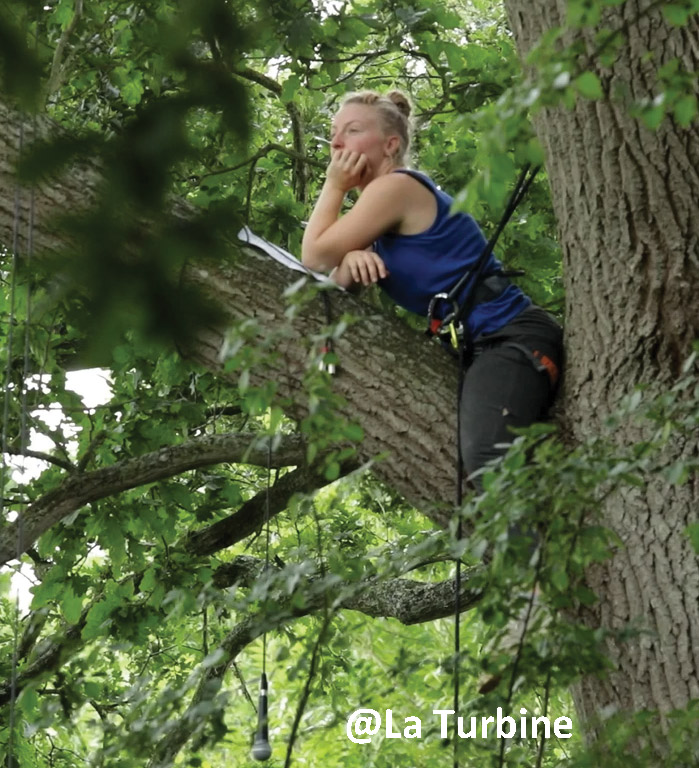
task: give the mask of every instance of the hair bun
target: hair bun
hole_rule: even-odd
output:
[[[408,97],[403,92],[396,90],[386,93],[386,98],[393,102],[401,113],[407,118],[409,118],[412,110],[412,106]]]

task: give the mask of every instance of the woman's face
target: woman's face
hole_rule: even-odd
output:
[[[367,155],[367,170],[364,176],[362,187],[369,181],[392,167],[391,158],[397,147],[398,137],[388,136],[383,131],[377,110],[373,106],[357,103],[351,103],[343,106],[338,112],[333,120],[331,130],[331,147],[332,151],[348,150]]]

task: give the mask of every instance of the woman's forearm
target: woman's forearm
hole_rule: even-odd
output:
[[[335,256],[325,253],[319,245],[319,241],[325,231],[337,221],[346,192],[326,180],[307,224],[302,241],[302,263],[311,269],[320,270],[330,269],[339,265],[342,258],[342,253]]]

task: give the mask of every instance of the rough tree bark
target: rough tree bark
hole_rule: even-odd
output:
[[[598,102],[579,101],[573,110],[551,109],[539,115],[535,123],[545,150],[565,261],[568,366],[563,412],[574,441],[594,434],[622,395],[641,382],[660,392],[671,382],[699,331],[698,219],[694,214],[699,193],[699,139],[697,128],[681,129],[667,120],[655,134],[644,130],[628,114],[626,105],[607,98]],[[639,621],[651,632],[610,650],[619,670],[606,680],[585,680],[575,692],[578,709],[593,733],[595,716],[611,706],[631,712],[646,707],[667,711],[699,696],[699,564],[683,531],[699,506],[699,479],[679,489],[654,480],[645,488],[609,499],[602,512],[605,522],[616,530],[624,544],[614,560],[590,574],[591,585],[601,598],[598,608],[587,610],[586,621],[614,628]],[[420,341],[409,330],[344,294],[333,298],[336,315],[348,309],[359,318],[337,345],[343,371],[336,378],[337,391],[348,401],[345,409],[366,431],[361,459],[389,450],[388,456],[374,470],[408,499],[443,524],[452,489],[454,366],[439,349]],[[190,271],[190,278],[207,287],[234,319],[256,318],[261,335],[287,325],[276,359],[267,372],[278,380],[281,392],[303,408],[300,383],[309,356],[303,341],[323,326],[322,304],[316,300],[290,322],[284,315],[281,293],[294,278],[272,261],[248,249],[235,265],[199,264]],[[698,69],[699,30],[694,19],[683,30],[666,26],[658,10],[643,15],[651,0],[611,8],[606,23],[612,29],[629,23],[628,38],[612,68],[598,72],[608,95],[620,84],[634,97],[652,95],[655,67],[678,56],[689,72]],[[38,196],[35,247],[51,249],[59,246],[48,214],[81,204],[96,184],[97,173],[89,170],[43,189]],[[541,0],[535,11],[523,0],[506,0],[514,35],[524,56],[544,30],[561,24],[566,12],[564,0]],[[0,104],[0,241],[12,241],[12,165],[17,143],[17,115]],[[205,332],[193,356],[211,368],[220,367],[221,330]],[[697,454],[697,443],[676,446],[677,453]],[[617,435],[621,444],[630,444],[639,436],[630,432]]]
[[[337,343],[341,371],[335,378],[335,391],[347,402],[341,413],[362,424],[365,434],[358,459],[368,462],[381,453],[387,457],[374,464],[375,473],[443,526],[448,519],[453,498],[453,467],[455,451],[455,424],[454,401],[457,377],[455,363],[442,349],[353,296],[337,289],[330,298],[335,319],[348,312],[358,318]],[[189,269],[189,280],[200,285],[222,307],[232,321],[255,320],[260,344],[272,334],[282,334],[270,363],[251,380],[255,384],[271,378],[277,382],[280,396],[290,401],[290,415],[301,417],[306,413],[302,381],[309,364],[308,338],[319,336],[327,321],[320,296],[291,318],[285,312],[284,290],[300,277],[257,250],[243,247],[237,241],[230,244],[231,253],[239,256],[231,263],[201,263]],[[68,244],[54,223],[57,216],[83,208],[98,195],[99,172],[96,166],[86,163],[58,181],[54,180],[35,190],[33,238],[35,251],[57,251]],[[12,244],[15,218],[15,164],[19,148],[20,119],[16,112],[0,101],[0,243]],[[193,359],[219,372],[226,328],[211,328],[201,332],[200,343],[189,351]],[[26,252],[29,214],[29,194],[19,196],[19,252]],[[38,135],[46,135],[56,128],[41,118],[37,123]],[[184,217],[192,213],[186,204],[176,203],[175,214]],[[25,144],[31,141],[32,121],[26,120]]]
[[[638,0],[608,11],[599,26],[623,31],[624,38],[614,65],[605,69],[596,61],[582,64],[599,75],[605,95],[601,101],[578,100],[574,109],[545,109],[534,120],[545,153],[564,259],[567,308],[566,328],[568,355],[565,419],[576,441],[596,433],[622,396],[640,383],[648,386],[651,393],[659,393],[673,381],[699,332],[699,218],[696,214],[699,186],[699,129],[696,121],[685,130],[668,117],[654,133],[629,116],[629,102],[658,94],[657,69],[675,57],[688,72],[696,72],[699,64],[699,22],[695,15],[683,29],[667,25],[656,2]],[[644,488],[614,496],[602,508],[603,520],[619,534],[624,545],[613,560],[590,574],[590,584],[601,598],[598,608],[584,616],[589,623],[619,629],[631,622],[649,631],[632,641],[609,649],[618,671],[605,680],[586,680],[575,690],[576,706],[593,734],[596,717],[601,711],[681,708],[699,695],[699,564],[684,530],[699,510],[699,477],[678,488],[655,479]],[[511,26],[523,59],[546,30],[564,26],[567,12],[565,0],[544,0],[533,7],[523,0],[505,0]],[[595,51],[594,30],[570,32],[563,45],[582,35],[589,52]],[[697,441],[674,444],[676,455],[697,455]],[[628,430],[617,435],[619,443],[630,445],[641,436]]]

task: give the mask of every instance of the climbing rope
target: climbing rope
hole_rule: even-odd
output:
[[[474,266],[466,272],[453,288],[447,294],[439,294],[433,298],[428,313],[428,335],[444,335],[444,328],[448,328],[448,337],[452,345],[458,349],[459,365],[456,404],[456,442],[457,446],[455,502],[457,518],[456,539],[458,546],[463,536],[463,525],[461,515],[461,507],[463,500],[464,467],[461,446],[461,404],[466,370],[473,360],[473,343],[466,324],[460,321],[468,317],[476,302],[477,287],[484,273],[486,265],[504,228],[528,190],[541,166],[531,168],[528,163],[523,169],[497,226]],[[453,687],[454,697],[453,768],[459,768],[459,739],[458,731],[461,653],[460,644],[460,632],[461,558],[457,556],[455,566],[454,636],[454,656]],[[439,301],[443,301],[451,307],[451,312],[440,321],[432,315]],[[459,306],[458,299],[462,291],[468,285],[466,297]]]
[[[263,633],[262,666],[258,704],[258,724],[252,748],[252,755],[255,760],[266,761],[271,757],[272,751],[269,743],[268,724],[268,684],[266,671],[267,647],[267,630]],[[264,573],[268,574],[269,564],[270,524],[270,497],[272,438],[270,434],[268,445],[266,486],[265,497],[265,516],[264,520],[265,534],[265,564]]]
[[[21,197],[20,183],[17,179],[15,185],[11,264],[10,305],[8,320],[6,372],[3,391],[2,460],[0,470],[0,520],[5,520],[4,493],[7,471],[9,404],[12,370],[12,355],[16,317],[17,276],[19,257],[19,241]],[[15,596],[10,694],[9,733],[8,741],[7,768],[14,768],[15,756],[16,711],[18,691],[20,606],[19,589]],[[31,320],[31,291],[28,285],[24,325],[23,362],[20,391],[19,454],[23,457],[28,447],[28,424],[27,389],[25,384],[29,374],[29,332]],[[33,236],[35,212],[35,196],[32,188],[30,192],[26,260],[30,264],[33,251]],[[23,551],[24,527],[23,512],[19,510],[17,514],[16,535],[16,558],[19,564]],[[18,158],[22,155],[24,147],[24,121],[20,116],[19,125]],[[24,471],[24,458],[20,469]],[[36,120],[33,124],[36,135]]]

